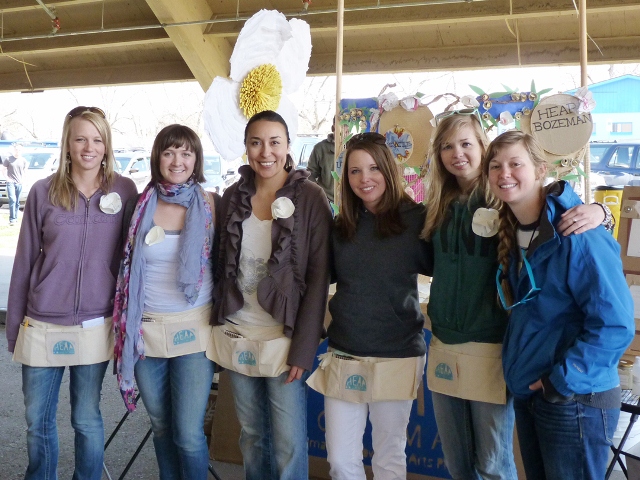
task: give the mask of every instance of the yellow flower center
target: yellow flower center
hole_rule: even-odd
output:
[[[277,110],[279,105],[282,91],[282,82],[281,77],[275,66],[271,64],[263,64],[251,70],[243,81],[240,88],[239,105],[246,118],[250,118],[257,113],[267,110]]]

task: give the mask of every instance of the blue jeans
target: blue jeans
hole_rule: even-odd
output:
[[[28,465],[24,480],[57,480],[58,440],[56,419],[59,391],[65,367],[33,367],[22,365],[22,374],[24,401],[26,410]],[[103,422],[99,406],[102,385],[108,361],[96,364],[70,367],[70,383],[71,423],[75,432],[75,461],[74,480],[101,480],[102,474],[104,443],[104,435]]]
[[[469,480],[492,479],[517,480],[517,473],[513,453],[514,416],[513,405],[513,398],[509,396],[506,405],[467,400],[432,392],[432,399],[436,421],[444,455],[445,464],[453,480]]]
[[[22,184],[17,183],[13,182],[7,182],[6,187],[9,203],[9,221],[12,222],[18,221],[17,220],[19,208],[19,202],[20,196],[22,189]]]
[[[204,418],[213,376],[214,365],[203,352],[169,358],[146,357],[136,363],[134,372],[141,397],[150,417],[154,444],[161,480],[207,480],[209,457],[204,428]]]
[[[263,377],[251,377],[235,372],[229,371],[238,419],[241,426],[240,447],[242,452],[246,480],[299,480],[308,478],[308,446],[306,412],[306,384],[307,372],[301,379],[285,385],[288,371],[275,378]]]
[[[600,409],[587,406],[574,401],[561,404],[554,404],[545,400],[541,394],[537,393],[525,400],[516,400],[514,404],[519,442],[527,480],[546,479],[561,479],[565,480],[598,479],[604,478],[612,438],[615,431],[620,413],[619,409]]]

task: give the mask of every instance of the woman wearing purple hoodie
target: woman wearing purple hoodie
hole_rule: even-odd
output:
[[[102,382],[109,361],[113,355],[113,339],[111,315],[121,251],[122,205],[137,194],[135,183],[115,173],[110,128],[103,111],[94,107],[76,107],[65,116],[61,143],[60,162],[56,173],[35,183],[30,191],[25,208],[10,285],[6,326],[9,352],[13,352],[13,360],[22,364],[23,393],[26,410],[28,464],[25,479],[57,478],[58,442],[56,419],[59,390],[65,368],[69,366],[70,376],[71,422],[75,432],[75,466],[74,479],[99,480],[102,474],[104,431],[99,405]]]

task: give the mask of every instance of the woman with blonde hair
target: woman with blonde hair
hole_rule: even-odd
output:
[[[324,394],[327,455],[331,478],[339,480],[364,480],[363,439],[367,418],[371,420],[373,449],[372,467],[376,480],[406,479],[406,431],[413,401],[416,397],[424,368],[426,347],[423,333],[424,317],[420,309],[417,284],[418,274],[431,275],[432,255],[429,244],[418,238],[424,221],[424,208],[412,201],[404,189],[401,175],[382,134],[370,133],[357,134],[348,142],[343,166],[342,203],[331,238],[333,274],[337,291],[328,304],[332,319],[328,328],[329,350],[308,382],[312,388]]]
[[[476,109],[443,112],[436,116],[437,125],[429,158],[430,162],[426,190],[427,217],[421,236],[431,241],[434,251],[434,266],[428,311],[433,333],[429,349],[427,377],[446,465],[452,478],[463,480],[483,478],[512,480],[517,478],[513,454],[513,433],[514,425],[513,400],[505,387],[501,359],[502,343],[507,324],[507,315],[496,302],[495,273],[498,267],[498,213],[494,208],[499,205],[482,179],[481,161],[488,142]],[[581,233],[600,224],[605,216],[601,205],[576,206],[563,215],[559,230],[565,235]]]
[[[634,336],[633,302],[623,274],[619,245],[604,228],[600,227],[577,236],[563,236],[556,231],[563,213],[581,201],[565,181],[555,182],[545,186],[547,164],[543,150],[533,136],[517,131],[509,131],[497,137],[489,147],[483,162],[483,172],[495,196],[502,201],[499,250],[500,267],[496,279],[500,302],[510,315],[503,346],[504,374],[509,391],[514,397],[515,416],[521,452],[527,478],[567,479],[604,478],[612,438],[618,421],[621,397],[617,368],[619,360]]]
[[[122,203],[136,197],[134,182],[115,173],[110,128],[103,111],[95,107],[76,107],[65,116],[61,144],[60,162],[56,173],[35,183],[29,192],[19,238],[9,292],[6,336],[14,361],[22,363],[23,392],[26,410],[28,466],[25,479],[57,478],[58,442],[56,416],[59,391],[65,367],[70,370],[71,422],[75,432],[75,478],[99,480],[102,476],[104,431],[99,405],[103,379],[109,360],[113,357],[112,308],[121,249]]]

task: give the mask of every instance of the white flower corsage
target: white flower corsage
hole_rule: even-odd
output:
[[[574,96],[580,100],[578,111],[579,115],[580,114],[592,111],[596,107],[596,102],[593,96],[591,91],[589,91],[587,87],[581,87],[575,92]]]
[[[294,213],[295,207],[293,203],[289,198],[285,197],[279,197],[272,203],[271,207],[271,211],[273,219],[285,219],[290,217]]]
[[[325,369],[330,364],[333,357],[333,353],[332,351],[328,351],[328,352],[318,355],[319,364],[319,368]]]
[[[497,234],[499,223],[499,214],[496,209],[478,208],[474,214],[472,222],[472,229],[475,234],[482,237],[491,237]]]
[[[471,95],[467,95],[460,98],[460,102],[467,107],[472,108],[476,108],[480,105],[477,99]]]
[[[149,246],[160,243],[165,240],[165,233],[163,227],[155,226],[150,229],[145,238],[145,244],[149,245]]]
[[[122,206],[122,202],[120,197],[117,192],[111,192],[111,193],[101,196],[99,206],[101,211],[107,214],[117,214],[121,210]]]

